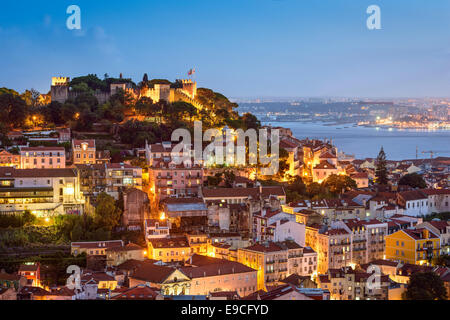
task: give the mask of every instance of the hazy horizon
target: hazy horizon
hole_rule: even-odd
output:
[[[378,97],[372,99],[394,98],[449,97],[450,83],[450,1],[401,0],[395,1],[340,0],[306,1],[282,0],[177,1],[134,1],[127,3],[79,0],[76,4],[81,8],[82,30],[66,29],[67,7],[74,3],[65,1],[15,2],[3,2],[0,14],[0,47],[8,49],[0,51],[1,70],[0,87],[8,87],[21,92],[32,87],[44,93],[49,92],[52,76],[67,76],[71,78],[92,73],[102,78],[105,73],[117,77],[120,73],[138,83],[146,72],[150,78],[164,78],[171,80],[186,78],[189,68],[196,68],[196,78],[199,87],[207,87],[233,98],[258,97]],[[368,30],[366,26],[367,7],[376,3],[381,9],[381,30]]]

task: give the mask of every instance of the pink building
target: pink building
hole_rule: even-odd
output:
[[[43,169],[62,168],[66,168],[66,162],[65,149],[62,147],[24,147],[20,149],[20,169]]]
[[[149,170],[150,190],[154,195],[154,200],[162,200],[168,197],[179,196],[197,196],[199,189],[202,185],[203,177],[203,171],[201,167],[196,165],[191,165],[187,163],[178,165],[169,162],[159,161],[155,161],[153,166]]]

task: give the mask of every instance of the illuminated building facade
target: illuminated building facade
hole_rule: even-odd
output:
[[[78,173],[73,169],[16,169],[9,167],[4,167],[0,169],[0,213],[5,214],[22,213],[28,210],[39,216],[45,216],[61,214],[82,214],[84,199],[80,191],[80,187]]]
[[[66,162],[65,149],[61,147],[24,147],[20,149],[20,169],[41,169],[62,168],[66,168]]]
[[[0,167],[3,166],[13,167],[18,168],[20,167],[20,155],[16,154],[13,154],[5,150],[1,150],[0,153]]]
[[[73,164],[96,164],[96,147],[95,140],[82,140],[72,139],[72,148]]]

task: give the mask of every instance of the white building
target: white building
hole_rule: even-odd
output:
[[[9,167],[0,168],[0,213],[5,214],[22,213],[28,210],[39,216],[47,216],[61,214],[81,214],[83,209],[84,199],[80,190],[79,176],[74,169],[16,169]]]
[[[397,199],[399,205],[402,205],[405,209],[403,214],[413,216],[426,215],[429,213],[428,202],[428,196],[424,193],[419,190],[414,190],[410,191],[399,192]]]
[[[170,223],[168,219],[163,220],[153,219],[147,219],[144,221],[145,231],[145,235],[146,239],[166,238],[170,236]]]
[[[274,223],[275,225],[274,232],[274,236],[273,238],[275,242],[282,242],[286,240],[294,240],[295,242],[303,247],[305,246],[305,225],[298,223],[294,221],[286,220],[278,220]]]
[[[429,213],[433,213],[450,212],[450,189],[423,189],[425,190],[421,190],[428,198],[428,209]]]

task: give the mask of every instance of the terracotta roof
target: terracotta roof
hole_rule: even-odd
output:
[[[12,167],[0,167],[0,178],[10,178],[8,177],[17,178],[26,178],[43,177],[47,178],[48,177],[75,177],[77,176],[74,170],[70,168],[40,169],[16,169]]]
[[[349,176],[353,179],[367,179],[368,177],[368,173],[366,172],[357,172]]]
[[[335,166],[327,161],[326,160],[322,160],[319,164],[314,167],[313,169],[321,169],[336,170],[336,166]]]
[[[430,224],[441,232],[441,233],[446,231],[447,226],[450,226],[450,222],[448,221],[429,221]]]
[[[291,274],[291,275],[280,281],[282,282],[291,284],[295,286],[299,286],[303,283],[302,282],[306,280],[306,281],[311,280],[311,277],[309,276],[301,276],[297,274]]]
[[[133,287],[125,290],[118,294],[111,297],[111,300],[155,300],[156,298],[159,294],[155,290],[148,286],[143,284],[139,284],[139,285]]]
[[[422,192],[419,190],[411,190],[413,191],[408,191],[400,192],[398,193],[400,197],[401,197],[406,201],[411,201],[416,200],[427,199],[427,195],[426,195]]]
[[[184,235],[183,237],[179,237],[150,239],[148,240],[154,248],[178,248],[189,247],[189,243],[186,237]]]
[[[72,141],[74,146],[78,148],[81,148],[81,144],[84,143],[88,143],[88,147],[91,148],[95,148],[95,140],[93,139],[85,140],[81,140],[73,139]]]
[[[425,193],[427,195],[442,195],[442,194],[446,195],[450,195],[450,189],[422,189],[421,192]]]
[[[300,245],[293,241],[273,242],[270,242],[272,241],[263,244],[259,243],[256,243],[243,249],[248,250],[260,252],[271,252],[284,251],[290,249],[298,249],[302,248]]]
[[[329,151],[327,151],[323,153],[318,157],[321,159],[333,159],[337,158],[336,155],[333,154]]]
[[[39,266],[36,262],[35,264],[24,264],[20,265],[19,270],[19,272],[37,272]]]
[[[170,275],[176,271],[176,269],[172,267],[166,266],[161,266],[153,264],[145,263],[138,267],[135,271],[130,277],[148,282],[159,284],[165,281]]]
[[[229,300],[232,300],[240,296],[239,295],[237,292],[238,291],[222,291],[218,292],[210,292],[210,296],[213,297],[225,297]]]
[[[19,292],[19,294],[32,294],[35,296],[45,296],[50,295],[50,292],[42,288],[38,287],[28,286],[24,286]]]
[[[349,234],[349,232],[344,229],[329,229],[322,234],[327,235],[331,235],[329,236],[336,235],[340,235]]]
[[[132,251],[141,250],[145,249],[138,245],[133,243],[130,243],[122,247],[115,247],[107,248],[106,251],[109,252],[127,251]]]
[[[413,229],[415,230],[409,229],[404,229],[399,231],[402,231],[411,237],[416,240],[418,240],[425,239],[421,236],[423,235],[423,231],[428,230],[424,228],[420,228],[422,229]],[[433,232],[429,231],[429,238],[439,238],[439,236],[435,235]]]
[[[157,260],[149,259],[142,260],[130,259],[126,261],[117,266],[117,270],[122,270],[131,271],[139,267],[144,264],[153,264],[157,262]]]
[[[209,188],[202,188],[203,198],[219,198],[242,197],[247,197],[252,196],[250,197],[257,198],[260,194],[260,189],[256,187],[257,188],[217,188],[213,189]],[[284,196],[286,195],[283,187],[279,186],[263,186],[262,189],[262,196],[265,198],[271,195],[278,196]]]
[[[194,278],[198,278],[216,276],[230,274],[237,274],[242,273],[257,272],[256,270],[234,261],[224,260],[223,259],[223,263],[217,264],[206,265],[197,267],[181,267],[180,270],[187,276],[192,279]]]

